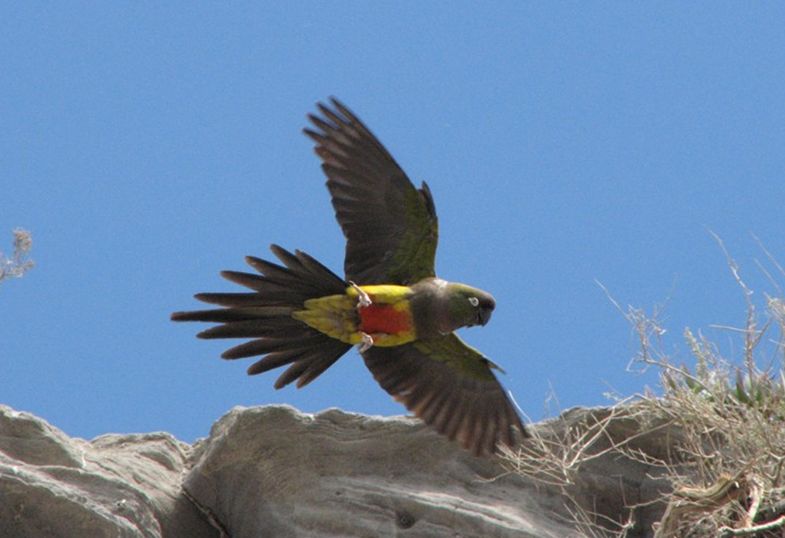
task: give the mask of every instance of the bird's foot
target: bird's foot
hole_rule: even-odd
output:
[[[361,353],[371,348],[374,344],[374,340],[371,335],[361,331],[361,341],[359,345],[359,352]]]
[[[357,292],[358,296],[358,307],[366,307],[371,306],[372,302],[369,295],[363,290],[358,285],[351,281],[349,281],[350,286]]]

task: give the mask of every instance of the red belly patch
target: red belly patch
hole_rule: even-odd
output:
[[[359,330],[368,334],[376,334],[380,333],[391,334],[399,334],[411,330],[411,319],[408,311],[404,310],[396,310],[393,305],[373,303],[369,306],[359,308],[360,323]]]

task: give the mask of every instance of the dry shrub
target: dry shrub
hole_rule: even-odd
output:
[[[28,258],[28,254],[32,247],[32,239],[31,235],[28,231],[21,229],[15,229],[13,233],[14,237],[13,246],[13,251],[10,257],[7,257],[0,251],[0,282],[9,278],[20,277],[33,266],[33,262]]]
[[[584,535],[621,537],[633,535],[686,538],[749,536],[761,537],[785,537],[785,351],[785,300],[771,273],[760,263],[759,267],[777,290],[777,296],[765,296],[765,303],[756,307],[752,291],[742,279],[737,263],[729,256],[721,240],[715,235],[737,285],[742,290],[746,304],[745,324],[741,328],[717,327],[742,340],[741,356],[730,358],[723,356],[718,346],[700,332],[684,329],[684,338],[694,362],[692,367],[674,364],[662,346],[663,329],[656,317],[634,307],[623,308],[610,298],[631,324],[639,341],[639,349],[630,366],[658,369],[662,392],[658,395],[649,392],[613,406],[603,420],[544,438],[535,435],[532,444],[506,456],[510,468],[532,480],[559,488],[572,505],[573,522]],[[574,486],[583,467],[596,458],[614,455],[648,464],[654,473],[665,478],[669,484],[659,500],[658,522],[637,529],[633,517],[640,506],[629,502],[617,515],[599,514],[575,493]],[[629,436],[615,439],[608,433],[620,431],[613,422],[633,419],[639,428],[628,428]],[[661,439],[663,428],[668,431],[666,448],[655,449],[635,441]],[[785,277],[785,271],[762,246],[779,279]]]

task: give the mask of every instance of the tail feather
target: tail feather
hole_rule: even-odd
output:
[[[302,296],[306,296],[317,293],[316,288],[307,285],[293,286],[280,281],[273,281],[267,278],[248,273],[233,271],[222,271],[221,275],[228,280],[254,290],[260,295],[264,297],[265,304],[276,304],[283,305],[290,304],[298,298]]]
[[[352,346],[324,334],[293,318],[292,312],[303,309],[305,300],[344,293],[347,283],[315,259],[298,249],[292,253],[276,245],[271,245],[271,250],[283,265],[249,256],[245,261],[260,274],[231,271],[221,273],[226,279],[251,289],[251,293],[200,293],[195,296],[198,300],[222,307],[216,309],[176,312],[170,317],[175,321],[215,322],[220,324],[197,334],[202,338],[253,338],[253,340],[234,346],[221,354],[226,360],[259,356],[263,357],[247,369],[249,375],[256,375],[287,364],[292,364],[276,381],[275,387],[280,388],[296,380],[298,388],[304,386],[316,378],[343,355]]]
[[[244,301],[247,306],[285,306],[290,305],[300,297],[308,294],[298,290],[291,290],[280,287],[272,286],[265,286],[265,288],[259,290],[255,293],[239,294],[235,295],[246,295],[248,298],[239,297],[235,298],[231,297],[226,297],[225,299],[239,302]],[[198,294],[197,299],[201,299],[201,295],[214,295],[212,294]],[[214,304],[217,299],[210,298]],[[228,294],[213,294],[216,295],[230,295]]]
[[[290,307],[273,307],[255,306],[247,307],[241,306],[234,308],[216,309],[181,312],[177,312],[172,315],[172,320],[179,321],[228,322],[263,319],[269,320],[271,326],[278,320],[284,319],[295,310]]]
[[[223,278],[240,285],[254,290],[258,292],[270,287],[270,281],[262,276],[244,272],[227,270],[225,270],[220,273]]]
[[[326,282],[331,277],[336,275],[321,263],[306,253],[301,251],[296,251],[298,259],[304,270],[320,277],[319,282]],[[345,291],[346,283],[343,279],[340,279],[342,290],[341,292]]]
[[[258,306],[262,301],[257,293],[246,293],[214,292],[212,293],[199,293],[194,296],[197,300],[211,304],[215,304],[221,306]],[[176,313],[179,314],[186,314],[184,313]]]
[[[323,350],[322,356],[310,362],[307,369],[302,373],[297,381],[297,388],[301,388],[305,386],[315,379],[335,362],[341,356],[346,352],[343,346],[335,345],[333,350]]]
[[[318,292],[318,288],[311,282],[302,280],[300,276],[285,268],[264,260],[254,257],[248,256],[245,261],[259,272],[265,275],[268,283],[273,284],[273,282],[281,286],[285,289],[298,290],[310,293]]]
[[[294,343],[302,342],[306,339],[312,339],[314,344],[321,342],[317,337],[322,334],[302,327],[302,323],[297,325],[289,324],[287,318],[274,319],[266,318],[262,319],[229,322],[204,330],[196,335],[200,338],[206,339],[227,338],[251,338],[263,336],[269,336],[271,340]]]
[[[288,369],[284,371],[276,381],[274,385],[277,390],[297,380],[296,388],[301,388],[309,383],[324,371],[346,352],[345,344],[335,340],[339,345],[326,346],[320,349],[312,349],[308,350],[301,360],[295,361]]]
[[[285,365],[290,364],[299,358],[303,358],[306,352],[301,349],[292,349],[290,350],[268,353],[265,357],[251,365],[248,369],[248,375],[257,375]]]

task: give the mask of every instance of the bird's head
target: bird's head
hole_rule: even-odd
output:
[[[454,329],[460,327],[468,327],[478,325],[484,325],[489,321],[495,306],[495,300],[490,294],[482,290],[461,283],[448,283],[448,309],[450,321]]]

